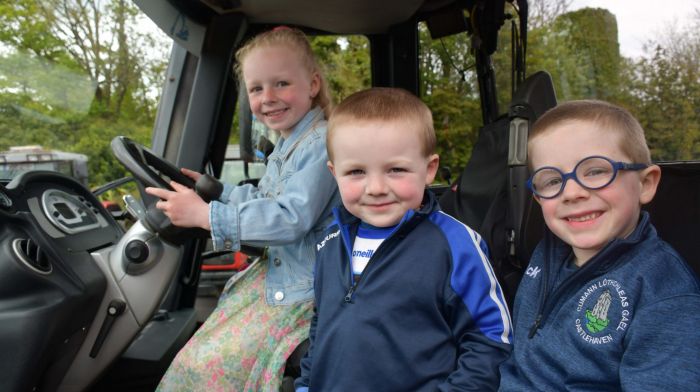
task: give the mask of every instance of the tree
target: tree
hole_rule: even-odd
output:
[[[165,65],[165,40],[159,40],[138,30],[137,10],[132,2],[124,0],[62,0],[54,2],[41,2],[33,0],[0,3],[0,72],[0,132],[4,133],[0,145],[1,150],[13,145],[41,144],[49,148],[86,153],[89,157],[90,183],[95,185],[126,173],[114,161],[109,150],[110,135],[125,134],[147,144],[156,109],[155,86],[161,87]]]
[[[594,98],[606,100],[610,100],[614,98],[619,89],[619,78],[621,60],[617,38],[617,24],[615,16],[606,10],[585,8],[577,11],[567,13],[557,18],[554,28],[565,38],[566,46],[565,54],[578,59],[576,75],[582,75],[586,79],[581,83],[576,84],[582,89],[575,94],[581,98]]]
[[[315,53],[320,62],[325,66],[326,78],[329,88],[333,95],[334,101],[337,103],[354,92],[367,88],[371,85],[369,43],[365,36],[342,36],[341,37],[325,36],[312,37],[311,43]]]
[[[647,52],[651,51],[651,55],[633,63],[634,70],[630,78],[631,87],[627,93],[630,110],[636,115],[645,129],[654,160],[678,160],[697,159],[700,155],[700,55],[700,37],[697,33],[697,26],[692,26],[685,30],[676,31],[670,30],[665,36],[668,42],[647,43]]]
[[[132,2],[124,0],[114,0],[104,3],[99,0],[61,0],[51,6],[45,5],[43,11],[46,15],[55,15],[55,22],[51,31],[63,41],[66,50],[79,65],[98,84],[95,96],[95,109],[104,113],[110,113],[117,116],[124,110],[129,110],[133,113],[136,109],[153,108],[155,104],[148,96],[147,89],[141,76],[149,66],[163,69],[156,59],[151,65],[139,60],[148,58],[147,51],[155,49],[163,51],[157,41],[145,34],[140,34],[136,31],[138,10]],[[123,106],[129,104],[128,109]]]
[[[568,11],[573,0],[535,0],[528,2],[529,12],[529,26],[533,29],[538,29],[547,26],[558,17]]]
[[[479,93],[471,55],[470,40],[465,33],[436,39],[432,39],[427,28],[421,24],[419,29],[420,49],[419,63],[420,89],[421,96],[433,113],[434,125],[438,140],[437,151],[441,158],[441,167],[448,167],[456,172],[460,172],[467,162],[474,144],[478,136],[478,131],[482,123]]]

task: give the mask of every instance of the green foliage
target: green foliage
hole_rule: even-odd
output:
[[[700,102],[698,63],[684,63],[667,51],[660,47],[656,47],[653,57],[641,60],[633,64],[636,78],[633,82],[633,87],[626,98],[630,110],[635,114],[646,131],[646,135],[654,160],[680,160],[697,159],[700,155],[700,113],[698,109]]]
[[[20,50],[30,51],[40,57],[54,61],[64,60],[68,58],[63,46],[63,42],[52,34],[52,29],[55,23],[55,19],[52,12],[46,12],[46,6],[34,0],[20,0],[16,1],[5,1],[0,4],[0,41]]]
[[[91,0],[76,2],[66,0],[44,3],[33,0],[0,3],[0,118],[0,151],[18,145],[37,144],[49,149],[83,153],[89,157],[89,183],[93,187],[126,175],[122,165],[114,160],[109,144],[113,136],[126,135],[144,144],[148,144],[157,104],[154,89],[160,87],[165,67],[164,55],[159,59],[149,55],[163,49],[154,37],[136,30],[138,9],[133,3],[123,0],[113,0],[106,2]]]
[[[462,34],[433,40],[425,26],[421,25],[419,30],[420,48],[419,68],[421,97],[432,111],[435,129],[438,141],[437,152],[440,156],[440,165],[451,169],[454,174],[459,173],[466,164],[482,123],[480,101],[475,73],[473,67],[473,60],[470,55],[470,42],[466,34]]]
[[[146,145],[150,142],[151,129],[150,124],[137,126],[128,118],[121,118],[116,121],[98,118],[90,118],[84,123],[80,124],[81,136],[74,145],[72,151],[79,151],[89,156],[88,165],[90,176],[90,185],[95,186],[129,175],[120,163],[115,159],[110,146],[111,139],[119,135],[128,135],[137,142]]]
[[[345,36],[340,38],[331,36],[318,36],[311,39],[312,48],[320,62],[324,65],[326,80],[334,102],[337,103],[352,93],[370,87],[371,83],[369,48],[369,42],[365,36]]]
[[[698,26],[692,26],[686,30],[666,36],[663,43],[658,40],[649,42],[647,56],[637,59],[627,59],[620,56],[617,38],[617,27],[614,15],[603,9],[584,9],[564,14],[529,31],[528,62],[528,72],[545,69],[552,74],[558,101],[593,98],[606,100],[626,108],[638,119],[644,129],[654,160],[684,160],[700,158],[700,98],[700,35],[696,33]]]
[[[0,151],[16,145],[39,144],[49,148],[83,153],[89,156],[90,185],[95,186],[127,174],[111,153],[109,142],[115,135],[126,135],[148,145],[166,65],[165,45],[169,42],[138,30],[138,11],[132,2],[124,0],[99,0],[39,2],[35,0],[19,0],[0,4]],[[552,76],[559,101],[587,98],[604,99],[628,108],[645,128],[654,160],[691,159],[700,157],[700,37],[698,25],[668,37],[668,42],[652,41],[647,56],[638,60],[620,57],[615,16],[603,9],[583,9],[565,14],[542,14],[528,34],[527,70],[529,74],[546,69]],[[471,38],[463,34],[433,40],[422,23],[419,30],[420,48],[419,68],[421,96],[432,110],[442,165],[449,167],[456,173],[465,166],[482,123],[479,92],[472,56]],[[336,103],[352,93],[371,85],[369,43],[365,36],[330,37],[318,36],[311,39],[313,49],[325,67],[327,82]],[[511,99],[511,55],[512,25],[508,21],[500,31],[498,52],[493,55],[499,104],[503,113]]]
[[[563,15],[556,20],[554,28],[563,37],[566,44],[566,56],[576,58],[580,60],[577,65],[578,75],[582,75],[588,83],[579,83],[578,87],[583,89],[576,94],[581,97],[609,100],[613,98],[619,87],[620,60],[619,47],[617,40],[617,26],[615,17],[609,11],[602,9],[583,9]]]
[[[549,23],[531,31],[528,50],[528,68],[530,72],[545,69],[552,75],[558,99],[565,100],[590,98],[614,101],[620,89],[619,78],[622,62],[617,41],[617,27],[614,15],[604,9],[583,9],[562,15]]]

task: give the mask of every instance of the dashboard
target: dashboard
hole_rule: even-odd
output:
[[[50,391],[67,392],[87,390],[122,354],[151,319],[176,276],[182,253],[182,245],[165,239],[162,233],[146,222],[148,213],[125,231],[89,190],[73,179],[62,174],[46,171],[32,171],[21,174],[8,183],[0,183],[0,375],[0,391]]]
[[[107,280],[103,271],[95,262],[91,253],[114,246],[124,234],[121,227],[86,188],[71,178],[58,173],[37,171],[24,173],[5,184],[0,184],[0,321],[0,369],[5,376],[0,381],[0,390],[55,390],[72,359],[84,342],[91,325],[96,317],[107,287]]]

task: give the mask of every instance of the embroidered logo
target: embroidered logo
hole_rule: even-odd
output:
[[[540,267],[534,267],[530,266],[532,267],[528,267],[526,271],[526,275],[530,276],[532,278],[536,278],[540,271],[541,271]]]
[[[340,230],[337,230],[336,232],[328,234],[320,243],[317,243],[317,251],[324,247],[327,241],[338,236],[340,234]]]
[[[607,318],[608,311],[612,300],[609,290],[606,289],[599,297],[592,311],[588,309],[586,311],[586,320],[587,318],[586,328],[592,333],[597,333],[603,331],[608,326],[609,322]]]
[[[577,311],[579,315],[575,321],[576,333],[586,342],[593,344],[605,344],[613,342],[617,336],[625,331],[628,325],[631,315],[627,294],[619,282],[612,279],[602,279],[592,284],[586,288],[578,301]]]

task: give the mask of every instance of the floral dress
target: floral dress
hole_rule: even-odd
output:
[[[258,260],[244,271],[233,277],[227,284],[214,311],[178,354],[158,386],[158,391],[279,391],[286,360],[300,342],[307,338],[313,310],[313,301],[307,301],[288,306],[269,306],[265,300],[265,280],[268,264],[265,260]]]

